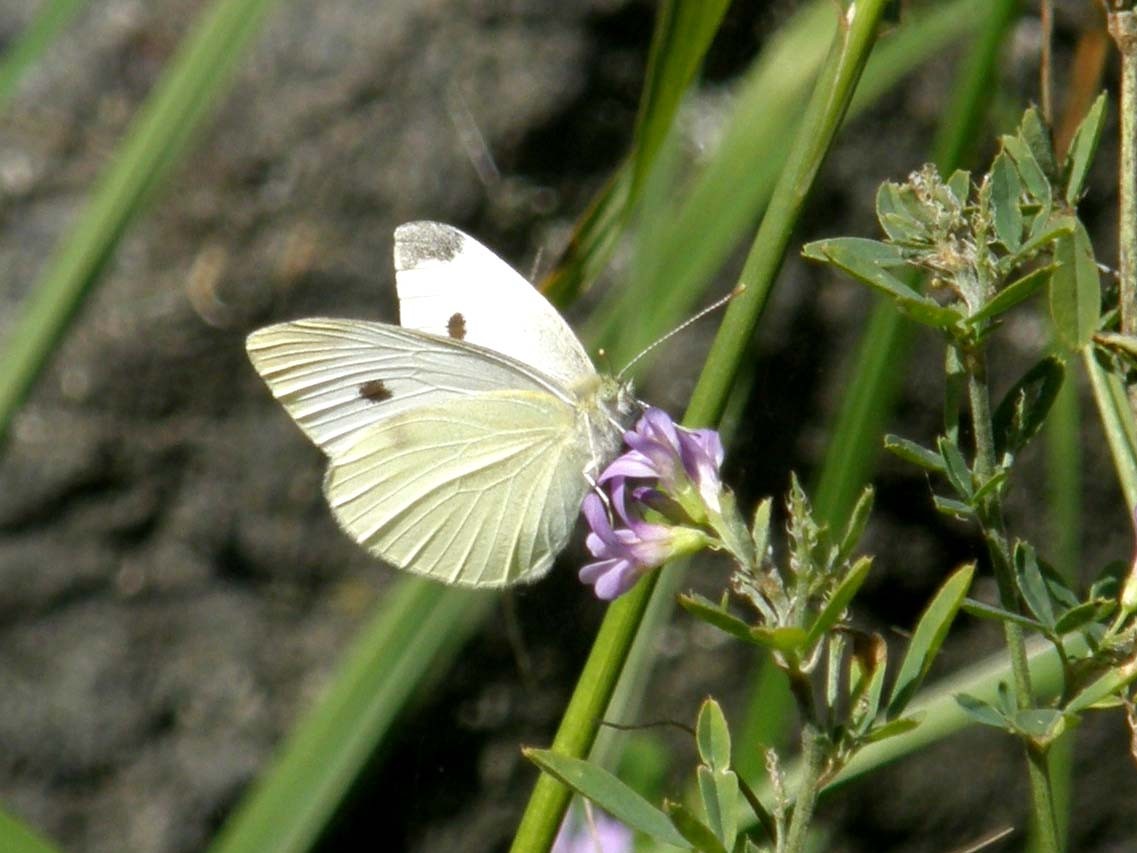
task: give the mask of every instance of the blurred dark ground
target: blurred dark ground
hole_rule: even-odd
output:
[[[436,218],[467,230],[526,272],[547,264],[629,143],[651,30],[653,4],[632,0],[390,3],[298,1],[279,5],[233,89],[185,163],[128,235],[19,419],[0,460],[0,803],[75,852],[201,850],[298,714],[315,699],[342,649],[393,579],[338,533],[319,492],[324,462],[267,394],[243,355],[243,335],[268,321],[315,313],[393,319],[391,232],[400,221]],[[603,610],[574,579],[579,547],[549,579],[512,597],[531,670],[523,675],[502,623],[495,618],[401,729],[321,847],[341,851],[381,838],[387,849],[430,851],[503,849],[534,778],[517,745],[548,742]],[[0,328],[3,332],[201,4],[184,0],[134,1],[92,3],[0,117]],[[863,290],[798,260],[792,251],[755,348],[757,378],[727,470],[745,501],[784,493],[791,468],[810,481],[869,303]],[[978,732],[955,738],[838,793],[820,812],[834,851],[949,851],[1003,825],[1023,826],[1022,758],[1006,737]],[[844,132],[824,172],[799,237],[876,234],[871,201],[881,179],[900,179],[923,163],[954,65],[943,56]],[[934,515],[923,475],[884,459],[867,549],[879,556],[857,618],[880,631],[909,626],[944,573],[981,550],[967,532]],[[1097,718],[1078,734],[1072,850],[1137,850],[1131,807],[1134,775],[1124,723],[1116,715]],[[680,615],[661,642],[650,716],[688,721],[711,692],[739,719],[752,660]],[[710,56],[697,113],[711,122],[732,80],[796,3],[736,2]],[[1086,572],[1130,553],[1131,537],[1099,430],[1088,425],[1085,438]],[[920,335],[891,431],[927,441],[937,430],[941,351],[936,339]],[[679,411],[714,327],[701,323],[642,387],[643,397]],[[996,114],[1012,118],[1036,92],[1038,20],[1027,16],[1011,43]],[[1039,509],[1046,487],[1037,448],[1017,479],[1011,522],[1045,547],[1052,533]],[[995,375],[1005,388],[1041,349],[1044,325],[1023,311],[1003,336]],[[1098,226],[1100,257],[1113,258],[1112,123],[1091,184],[1090,224]],[[975,661],[999,646],[998,631],[962,619],[937,672]],[[473,122],[501,176],[484,182],[460,139]],[[38,3],[10,0],[0,4],[0,47],[13,37]],[[1087,4],[1061,3],[1056,50],[1068,50]],[[693,581],[711,593],[725,576],[717,564]],[[678,773],[690,749],[670,735]],[[1022,849],[1022,831],[994,850]]]

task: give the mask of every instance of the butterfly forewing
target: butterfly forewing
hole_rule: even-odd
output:
[[[433,222],[415,222],[402,225],[395,232],[395,263],[401,325],[445,337],[456,337],[498,351],[532,367],[568,388],[584,377],[596,374],[593,365],[570,327],[538,290],[488,249],[453,227]]]
[[[364,429],[384,419],[413,408],[502,389],[553,391],[567,398],[568,392],[551,387],[549,382],[530,368],[497,354],[466,343],[444,339],[386,324],[364,321],[314,318],[264,327],[249,336],[247,346],[250,358],[275,395],[314,443],[331,457],[355,443]]]
[[[399,567],[452,585],[498,587],[542,577],[568,540],[587,485],[583,470],[592,462],[581,420],[571,406],[551,394],[538,391],[500,391],[402,412],[375,424],[348,450],[333,459],[325,481],[325,494],[338,521],[353,538],[379,557]]]

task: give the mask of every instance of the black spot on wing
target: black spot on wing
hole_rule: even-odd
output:
[[[456,229],[440,223],[422,221],[407,223],[398,227],[395,232],[395,264],[397,269],[404,270],[412,269],[424,263],[435,260],[450,261],[461,252],[466,236]]]
[[[367,381],[359,386],[359,397],[376,402],[382,402],[391,399],[392,393],[381,379]]]
[[[447,323],[447,333],[452,339],[463,340],[466,336],[466,322],[464,316],[460,313],[454,313],[449,319]]]

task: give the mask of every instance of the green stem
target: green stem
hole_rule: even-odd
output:
[[[981,483],[990,477],[995,469],[995,449],[985,355],[981,349],[971,349],[964,354],[968,377],[968,391],[975,445],[974,471]],[[994,492],[978,510],[999,592],[1001,607],[1012,612],[1018,612],[1019,606],[1013,563],[1004,527],[1001,498]],[[1042,853],[1059,853],[1061,848],[1045,749],[1029,742],[1025,743],[1038,850]],[[1021,627],[1008,621],[1003,623],[1010,658],[1017,707],[1023,709],[1033,707],[1034,699],[1025,643]]]
[[[1137,11],[1112,11],[1109,16],[1109,30],[1116,43],[1121,58],[1120,113],[1119,218],[1119,272],[1121,331],[1126,335],[1137,334],[1137,218]],[[1130,387],[1129,392],[1130,405],[1137,413],[1137,387]]]
[[[802,771],[789,826],[784,842],[779,848],[779,853],[802,853],[805,849],[813,813],[821,787],[821,782],[827,759],[824,737],[811,725],[807,724],[803,728],[801,740],[802,746]]]
[[[687,424],[714,424],[721,415],[751,336],[810,187],[840,125],[875,39],[880,19],[891,0],[866,0],[857,4],[851,20],[843,20],[791,148],[792,152],[761,224],[742,277],[747,290],[731,303],[703,370],[684,419]],[[553,742],[553,751],[581,759],[588,755],[656,583],[656,577],[647,578],[610,607]],[[550,776],[542,775],[536,784],[511,847],[513,853],[534,853],[550,849],[569,802],[570,791]]]
[[[706,362],[719,368],[704,370],[694,391],[685,420],[687,424],[702,425],[718,422],[754,329],[782,263],[793,230],[817,172],[835,136],[876,37],[877,28],[887,0],[871,0],[846,7],[855,11],[851,21],[843,20],[812,95],[798,133],[740,276],[741,294],[731,302]]]

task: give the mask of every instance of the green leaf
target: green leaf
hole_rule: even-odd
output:
[[[696,730],[696,738],[699,755],[703,763],[714,770],[724,770],[729,768],[731,760],[731,743],[729,730],[721,708],[714,699],[708,698],[703,702],[697,719]]]
[[[1137,679],[1137,660],[1131,659],[1123,665],[1108,671],[1081,691],[1067,704],[1065,711],[1069,714],[1075,715],[1096,706],[1108,698],[1118,695]]]
[[[830,628],[837,623],[867,577],[872,565],[872,557],[863,556],[859,558],[832,593],[810,628],[806,643],[806,647],[811,647],[819,641]]]
[[[807,646],[809,634],[803,629],[793,626],[770,628],[763,626],[757,626],[750,629],[750,637],[752,641],[774,651],[789,653],[796,653],[804,650]]]
[[[1061,389],[1065,374],[1065,365],[1063,360],[1055,356],[1048,356],[1040,361],[1024,374],[1006,394],[993,415],[993,430],[997,455],[1018,454],[1041,429],[1051,408]]]
[[[1046,629],[1040,622],[1024,615],[1012,612],[996,606],[968,598],[962,603],[961,608],[970,615],[985,619],[1017,624],[1028,629],[1042,632]]]
[[[970,172],[962,169],[957,169],[946,182],[949,189],[955,197],[960,206],[966,205],[971,189],[971,177]]]
[[[1051,600],[1050,592],[1044,579],[1034,549],[1026,543],[1019,541],[1014,548],[1014,561],[1016,572],[1016,582],[1028,608],[1049,631],[1053,630],[1056,621]]]
[[[853,654],[850,658],[849,671],[849,701],[856,714],[856,730],[861,733],[868,730],[878,713],[887,666],[887,645],[879,634],[868,634],[853,632]]]
[[[920,294],[886,270],[904,265],[903,257],[896,247],[878,241],[861,238],[841,237],[808,243],[801,249],[804,257],[834,265],[866,284],[895,299],[914,301],[925,299]]]
[[[1030,708],[1017,711],[1010,721],[1013,728],[1017,731],[1036,741],[1047,743],[1062,734],[1066,727],[1065,716],[1061,710],[1046,708]]]
[[[893,720],[901,714],[925,677],[933,662],[970,585],[974,571],[974,564],[967,564],[954,572],[942,586],[926,609],[915,629],[892,691],[888,707],[888,717]]]
[[[1023,186],[1030,197],[1041,206],[1044,212],[1049,212],[1052,200],[1050,183],[1028,145],[1019,138],[1012,136],[1003,136],[1001,140],[1004,150],[1013,160]]]
[[[1015,168],[1009,157],[1004,151],[995,158],[991,172],[991,203],[996,233],[1001,243],[1012,253],[1016,252],[1022,244],[1023,220],[1020,204],[1022,186]]]
[[[887,434],[884,438],[884,445],[885,449],[904,460],[933,473],[941,474],[945,473],[945,464],[941,455],[914,442],[892,434]]]
[[[971,471],[957,445],[941,435],[938,441],[938,448],[944,463],[945,474],[950,483],[960,497],[969,502],[973,494],[972,477]]]
[[[1065,198],[1070,207],[1076,206],[1082,194],[1085,181],[1104,125],[1107,103],[1106,93],[1102,93],[1098,97],[1080,124],[1071,142],[1066,159],[1065,168],[1066,177]]]
[[[1067,610],[1055,621],[1054,632],[1060,636],[1080,628],[1091,622],[1098,621],[1110,615],[1116,607],[1116,602],[1108,600],[1089,600]]]
[[[957,703],[971,719],[981,724],[1005,730],[1009,728],[1009,722],[1002,712],[988,702],[965,693],[961,693],[954,696]]]
[[[874,490],[870,484],[863,489],[859,498],[853,509],[837,552],[834,562],[839,565],[849,558],[859,542],[871,515],[874,499]]]
[[[1050,182],[1058,177],[1057,165],[1049,130],[1046,126],[1037,108],[1031,105],[1025,112],[1019,128],[1018,135],[1029,147],[1034,158]]]
[[[760,566],[765,559],[769,549],[769,534],[772,503],[771,498],[767,497],[760,502],[755,511],[751,531],[755,559]]]
[[[971,502],[976,506],[980,506],[990,497],[996,492],[1000,492],[1004,489],[1009,478],[1009,469],[1000,467],[976,489]]]
[[[916,714],[911,716],[894,719],[880,726],[871,729],[865,739],[865,743],[875,743],[910,732],[919,726],[924,714]]]
[[[1003,260],[1000,265],[1001,271],[1004,264],[1012,264],[1004,271],[1008,272],[1036,253],[1045,249],[1052,243],[1062,237],[1073,233],[1076,220],[1067,214],[1052,214],[1039,212],[1032,223],[1030,235],[1017,254]]]
[[[684,838],[675,828],[666,815],[607,770],[583,760],[542,749],[524,748],[522,753],[543,770],[582,796],[594,802],[622,823],[663,843],[681,847],[686,847]]]
[[[967,318],[966,322],[973,327],[1004,313],[1032,296],[1047,283],[1054,269],[1053,264],[1037,268],[1001,289],[978,311]]]
[[[1101,307],[1101,294],[1100,279],[1090,238],[1080,221],[1075,221],[1073,234],[1058,238],[1055,249],[1055,269],[1050,281],[1050,311],[1059,341],[1071,351],[1079,350],[1089,343],[1098,325]]]
[[[891,240],[902,243],[917,243],[928,241],[927,225],[920,216],[919,206],[914,203],[911,190],[893,182],[885,182],[878,189],[876,200],[877,215],[882,228]]]
[[[943,514],[961,521],[972,521],[975,517],[975,510],[967,504],[957,500],[943,497],[939,495],[933,495],[933,504],[937,511]]]
[[[687,807],[677,802],[665,801],[664,808],[674,827],[687,843],[680,842],[680,846],[686,847],[690,845],[700,853],[727,853],[726,849],[710,828],[696,817]]]
[[[803,255],[808,258],[830,263],[854,278],[889,297],[906,316],[921,323],[937,328],[947,329],[957,325],[964,317],[958,310],[940,305],[934,300],[920,294],[887,269],[904,266],[903,257],[896,247],[877,241],[860,238],[833,238],[807,244],[803,249]]]
[[[751,634],[751,626],[743,620],[735,616],[717,604],[697,594],[680,594],[677,599],[680,606],[694,617],[711,625],[736,638],[749,643],[756,642]]]
[[[737,837],[739,790],[738,778],[734,772],[729,770],[716,771],[706,766],[698,766],[697,771],[697,783],[708,823],[713,833],[726,848],[732,848]]]

